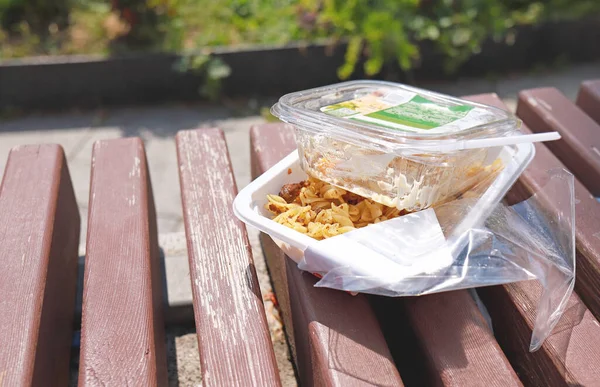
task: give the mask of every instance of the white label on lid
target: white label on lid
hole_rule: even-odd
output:
[[[489,119],[489,113],[482,109],[469,105],[453,105],[449,106],[441,105],[412,92],[394,91],[378,91],[356,99],[322,107],[321,111],[326,114],[334,116],[373,124],[391,129],[414,132],[441,133],[455,132],[486,123]]]

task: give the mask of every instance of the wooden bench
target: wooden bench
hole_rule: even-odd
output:
[[[334,359],[345,359],[344,370],[349,380],[359,380],[375,385],[401,383],[399,379],[374,313],[365,295],[353,296],[341,292],[314,288],[315,278],[311,275],[300,271],[291,259],[287,259],[267,235],[262,235],[261,240],[279,302],[282,308],[286,330],[298,364],[299,376],[302,383],[312,384],[317,377],[325,381],[327,385],[347,385],[337,378],[341,370],[316,355],[323,353]],[[421,338],[422,350],[430,355],[426,359],[432,374],[457,386],[468,382],[471,369],[486,370],[484,381],[499,383],[517,379],[488,328],[482,324],[483,318],[473,299],[464,291],[410,299],[406,313],[399,316],[387,315],[385,319],[409,317]],[[295,148],[292,131],[280,124],[267,124],[251,128],[252,160],[253,177],[259,175]],[[460,328],[467,328],[462,332],[470,338],[468,342],[477,343],[477,348],[465,348],[465,367],[447,368],[459,353],[455,349],[461,347],[462,337],[451,333]],[[330,344],[330,335],[341,335],[350,339],[341,341],[334,348]],[[389,303],[388,308],[400,310],[405,300],[397,299]],[[433,311],[437,317],[438,324],[419,318],[423,313],[433,318]],[[323,331],[321,335],[310,333],[309,327]],[[393,346],[402,347],[404,343],[391,342]],[[359,355],[363,352],[374,354],[368,357]],[[293,326],[293,332],[289,332],[288,326]],[[301,363],[306,363],[306,368],[302,368]],[[437,345],[445,341],[448,345]],[[450,312],[444,317],[443,311]],[[315,367],[320,374],[315,375]],[[307,297],[312,292],[315,296]]]
[[[97,142],[93,150],[84,277],[79,374],[79,385],[123,385],[166,386],[167,380],[161,270],[154,203],[143,143],[138,137]],[[55,145],[16,147],[10,154],[0,191],[0,248],[3,264],[0,279],[0,386],[33,385],[66,385],[69,377],[69,356],[73,334],[80,219],[62,147]],[[280,381],[245,226],[234,217],[231,206],[237,192],[222,131],[213,129],[178,133],[177,139],[186,231],[203,381],[206,386],[243,385],[278,386]]]
[[[232,205],[237,191],[223,132],[217,128],[208,130],[186,131],[177,133],[177,147],[184,216],[193,293],[195,314],[203,379],[203,384],[218,386],[250,383],[262,386],[280,386],[280,381],[255,269],[245,225],[234,217]]]
[[[80,218],[63,150],[57,145],[17,146],[10,153],[0,190],[0,385],[5,386],[43,385],[50,381],[57,385],[66,385],[68,380],[73,315],[75,303]]]
[[[401,379],[395,366],[379,324],[365,295],[354,296],[334,290],[317,288],[313,286],[317,281],[313,275],[300,271],[292,260],[287,258],[269,237],[263,234],[261,241],[279,304],[283,313],[283,318],[287,336],[297,368],[301,384],[312,385],[347,385],[365,383],[376,385],[402,385]],[[250,130],[251,141],[251,160],[252,176],[256,177],[272,166],[295,148],[293,133],[280,124],[268,124],[254,127]]]
[[[536,157],[506,198],[511,201],[525,199],[535,192],[543,198],[548,168],[568,168],[575,174],[577,275],[576,290],[555,332],[535,354],[528,351],[541,286],[528,282],[409,298],[391,298],[349,294],[313,286],[317,278],[298,269],[265,234],[260,237],[299,379],[300,385],[333,386],[375,385],[504,386],[536,385],[542,386],[595,385],[600,378],[600,221],[600,205],[592,194],[598,195],[600,160],[593,155],[600,139],[600,127],[593,113],[598,111],[597,82],[584,82],[576,105],[551,88],[522,91],[516,113],[525,121],[524,131],[559,130],[564,139],[554,144],[536,144]],[[167,384],[162,266],[160,262],[155,207],[143,143],[137,137],[97,142],[93,149],[84,277],[79,374],[80,385],[163,385]],[[67,385],[75,302],[80,218],[64,154],[60,145],[20,146],[11,151],[0,190],[0,353],[0,386]],[[176,136],[179,173],[203,386],[239,385],[276,386],[281,385],[245,226],[234,217],[231,205],[237,190],[223,133],[219,128],[182,131]],[[251,171],[255,178],[295,148],[292,131],[280,124],[264,124],[251,128]],[[505,108],[497,95],[486,94],[465,98]],[[481,301],[491,316],[491,327],[488,323]]]
[[[402,299],[369,298],[372,308],[362,307],[361,312],[365,317],[370,311],[379,317],[383,334],[402,379],[418,385],[425,383],[444,386],[529,384],[538,385],[592,384],[600,378],[600,373],[590,370],[590,364],[600,365],[600,354],[598,336],[600,325],[590,310],[597,299],[590,296],[596,288],[587,280],[588,285],[582,285],[580,280],[577,287],[588,286],[589,302],[587,307],[575,293],[570,301],[568,308],[555,333],[538,352],[528,353],[540,288],[536,283],[521,283],[478,290],[492,316],[494,332],[487,326],[475,301],[465,290],[421,297]],[[320,303],[332,304],[325,293],[311,305],[306,298],[297,300],[294,277],[311,277],[297,269],[291,259],[282,260],[283,255],[266,234],[261,239],[283,314],[289,342],[295,344],[297,353],[307,340],[305,331],[299,331],[299,323],[305,325],[324,324],[313,310],[324,307]],[[251,128],[253,177],[257,176],[274,164],[294,148],[293,135],[290,129],[280,124],[266,124]],[[595,262],[599,246],[598,228],[600,206],[590,194],[583,196],[584,187],[577,181],[577,222],[586,211],[586,222],[577,224],[578,261]],[[516,186],[527,186],[530,194],[543,186],[544,166],[564,167],[543,144],[537,144],[535,160]],[[312,353],[310,357],[303,353],[295,356],[301,382],[311,384],[328,364]],[[464,98],[505,108],[496,95],[477,95]],[[376,385],[381,374],[373,375],[364,372],[363,381]],[[310,336],[311,346],[321,348],[330,346],[315,336]],[[347,294],[342,307],[355,310],[354,299]],[[296,315],[306,316],[306,312],[297,311],[298,307],[312,312],[313,320],[300,320]],[[342,356],[349,349],[341,347],[338,352],[331,352],[331,357]],[[526,199],[516,188],[510,193],[514,198]],[[358,356],[353,364],[347,363],[348,369],[361,367]],[[339,321],[331,320],[328,329],[338,330]],[[598,282],[600,275],[593,269],[588,276]],[[345,385],[334,378],[329,378],[327,385]],[[387,361],[387,356],[373,360],[385,365]],[[303,371],[301,363],[314,364]],[[309,278],[307,285],[311,286],[317,280]],[[401,328],[410,333],[397,333]],[[549,165],[548,156],[555,158]],[[337,302],[333,313],[337,313]]]
[[[159,270],[159,248],[154,204],[143,144],[140,139],[118,139],[95,143],[92,156],[92,171],[90,191],[83,295],[79,379],[81,385],[101,385],[107,383],[122,385],[163,385],[167,382],[165,339],[162,309],[161,274]]]
[[[541,290],[536,282],[526,282],[482,289],[479,292],[487,305],[493,320],[497,338],[506,350],[512,354],[511,360],[515,368],[522,378],[532,383],[546,378],[549,384],[560,384],[562,378],[573,384],[589,385],[600,378],[600,373],[590,372],[581,360],[582,356],[593,363],[600,362],[600,352],[593,347],[600,345],[597,338],[600,331],[600,325],[575,293],[571,298],[566,311],[553,336],[550,337],[537,353],[527,353],[527,344],[531,336],[535,319],[535,311]],[[507,196],[514,201],[526,199],[534,193],[544,195],[543,187],[547,180],[546,171],[553,168],[565,168],[552,154],[544,144],[536,144],[536,157]],[[482,95],[471,99],[480,102],[499,107],[506,108],[496,95]],[[579,230],[587,225],[580,225],[578,210],[576,224]],[[588,211],[592,211],[599,205],[594,202]],[[528,126],[523,126],[522,132],[531,132]],[[578,256],[578,264],[583,258]],[[567,355],[567,344],[570,351]],[[576,208],[582,208],[579,203]],[[562,337],[568,333],[568,338]]]
[[[600,124],[600,80],[594,80],[592,81],[586,81],[582,83],[577,97],[576,103],[584,112],[598,123]]]

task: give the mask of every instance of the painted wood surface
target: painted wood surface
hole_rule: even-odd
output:
[[[194,308],[204,386],[232,386],[236,385],[279,386],[280,381],[246,229],[233,213],[232,204],[237,193],[237,189],[223,132],[218,129],[200,129],[179,132],[176,137],[180,180],[194,304]]]
[[[476,383],[484,383],[490,385],[520,385],[519,381],[492,334],[491,330],[485,325],[483,317],[474,301],[466,291],[458,291],[444,294],[412,298],[408,302],[404,299],[395,299],[387,305],[393,309],[406,308],[406,315],[383,314],[383,318],[389,319],[400,318],[408,318],[411,322],[413,332],[418,336],[420,348],[426,355],[424,357],[431,377],[430,381],[438,385],[453,386],[461,386]],[[254,156],[259,156],[265,168],[277,162],[294,148],[293,131],[278,123],[252,128]],[[288,293],[282,285],[278,290],[278,298],[282,304],[279,294],[283,292],[284,304],[290,302]],[[267,249],[267,256],[281,254],[277,246]],[[255,176],[261,172],[259,161],[253,163]],[[272,244],[269,237],[264,237],[263,246]],[[388,344],[400,347],[402,343],[391,342]],[[455,361],[459,358],[464,359],[460,366]],[[286,329],[292,322],[286,321]],[[294,332],[299,328],[294,325]],[[282,270],[278,268],[270,272]],[[282,258],[270,259],[274,261]],[[272,262],[272,266],[279,263]]]
[[[292,349],[298,371],[301,385],[310,386],[403,385],[393,361],[378,322],[365,295],[352,296],[344,292],[330,289],[313,287],[317,280],[313,275],[300,271],[292,260],[286,257],[268,236],[262,235],[261,239],[277,297],[283,315],[287,337]],[[268,124],[252,127],[251,132],[251,148],[253,178],[265,171],[295,148],[292,132],[278,124]]]
[[[520,91],[517,109],[517,114],[533,132],[559,131],[563,139],[557,141],[547,142],[546,145],[562,162],[590,191],[594,196],[600,196],[600,125],[587,115],[556,88],[540,88]]]
[[[466,289],[406,299],[406,315],[417,339],[419,348],[424,352],[424,357],[429,374],[427,381],[436,386],[476,387],[481,386],[518,386],[522,384],[501,349],[475,301]]]
[[[600,79],[598,80],[591,80],[582,82],[579,91],[576,101],[577,106],[585,112],[589,116],[596,121],[596,123],[600,124]]]
[[[162,309],[162,282],[160,267],[155,208],[143,143],[138,137],[95,142],[92,157],[92,173],[90,190],[82,315],[79,386],[112,385],[163,386],[167,384],[165,339]]]
[[[525,384],[540,386],[593,385],[600,379],[600,324],[575,292],[569,300],[567,309],[551,335],[539,351],[533,353],[527,352],[532,332],[541,291],[541,285],[535,281],[527,281],[508,285],[483,288],[478,291],[485,303],[491,315],[495,334],[512,364]],[[525,199],[534,192],[543,195],[543,191],[534,191],[544,187],[547,169],[561,166],[559,161],[553,157],[544,144],[537,144],[535,158],[508,196],[510,202]],[[507,109],[494,93],[467,97],[470,100]],[[576,186],[578,197],[585,198],[590,196],[578,182]],[[578,225],[580,212],[585,210],[585,205],[578,207],[581,203],[576,205]],[[581,223],[577,227],[578,236],[589,224]],[[585,252],[578,241],[579,256]],[[585,257],[590,262],[598,257]],[[521,187],[532,190],[524,193]],[[531,131],[525,126],[524,132]]]
[[[76,289],[78,244],[79,240],[80,218],[63,149],[57,145],[18,146],[10,151],[0,191],[0,386],[60,386],[68,384],[69,360]]]

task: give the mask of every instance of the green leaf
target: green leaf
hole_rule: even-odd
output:
[[[443,17],[439,19],[439,26],[442,28],[447,28],[451,26],[452,24],[452,18],[448,17]]]
[[[434,25],[431,25],[426,28],[424,36],[425,35],[428,39],[432,40],[436,40],[439,38],[440,32],[438,28]]]
[[[338,70],[338,77],[341,79],[346,79],[350,77],[354,71],[357,62],[360,56],[361,51],[363,43],[363,39],[359,36],[354,36],[349,40],[345,55],[345,62]]]
[[[376,75],[376,74],[380,72],[383,65],[383,58],[382,56],[378,56],[376,57],[372,57],[365,62],[364,67],[365,73],[370,76]]]
[[[220,79],[227,78],[231,73],[231,68],[224,62],[219,58],[214,58],[208,63],[207,74],[208,77],[214,79]]]
[[[354,65],[348,63],[344,63],[343,65],[338,68],[337,73],[338,77],[342,80],[348,79],[352,74],[354,71]]]
[[[210,60],[211,59],[209,55],[199,55],[189,56],[188,68],[193,70],[196,69],[202,69]]]
[[[452,37],[452,44],[455,46],[462,46],[466,45],[469,41],[472,35],[472,31],[466,28],[459,28],[453,32]]]

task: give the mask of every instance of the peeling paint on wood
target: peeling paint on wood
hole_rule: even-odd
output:
[[[223,132],[218,129],[201,129],[178,132],[177,137],[177,148],[183,207],[194,302],[195,318],[197,327],[203,384],[207,386],[244,385],[267,386],[279,386],[280,382],[276,363],[245,226],[233,215],[232,204],[237,191]]]

